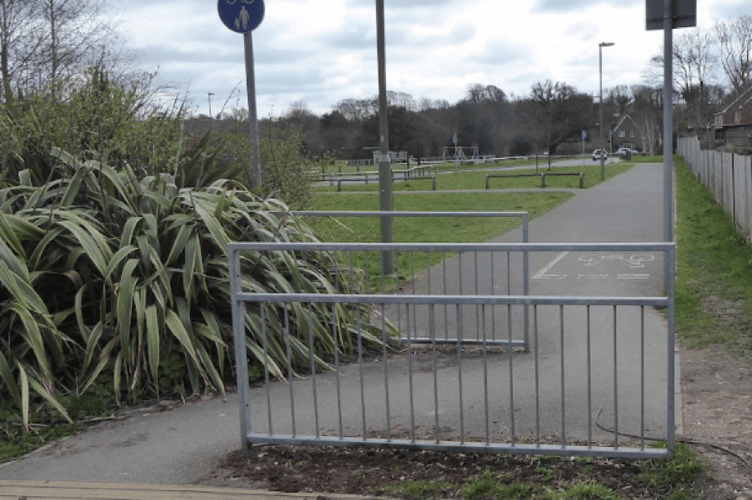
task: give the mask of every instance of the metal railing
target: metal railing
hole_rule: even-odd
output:
[[[496,219],[509,218],[519,218],[521,223],[521,243],[529,243],[529,221],[527,212],[438,212],[404,211],[291,211],[284,213],[276,213],[276,215],[288,214],[300,217],[357,218],[371,218],[390,217],[394,219],[423,218],[467,218],[471,219],[484,218]],[[436,293],[448,294],[447,259],[451,254],[442,254],[440,263],[432,263],[429,258],[424,262],[415,262],[415,253],[412,252],[411,279],[407,280],[407,288],[413,294],[421,292],[421,281],[415,279],[416,267],[422,271],[424,264],[427,271],[424,275],[426,280],[424,286]],[[486,280],[479,279],[478,273],[483,263],[477,261],[465,263],[465,268],[471,267],[476,272],[468,279],[463,279],[462,267],[464,259],[456,261],[459,266],[459,278],[455,284],[459,286],[460,293],[469,286],[474,288],[474,294],[479,296],[482,292],[481,287],[485,286],[489,293],[494,294],[497,287],[506,284],[506,294],[512,294],[512,275],[508,272],[503,283],[498,283],[493,273],[487,276]],[[411,342],[416,344],[436,342],[441,343],[454,343],[458,340],[445,328],[443,337],[437,338],[426,335],[427,325],[421,325],[415,316],[411,328],[403,332],[402,341],[407,341],[407,335]],[[494,320],[491,335],[487,342],[492,345],[508,345],[529,350],[529,324],[526,305],[523,309],[523,339],[511,339],[497,338]],[[522,274],[515,280],[522,285],[521,290],[514,290],[523,295],[529,294],[529,261],[527,252],[522,252],[521,265]],[[445,310],[443,317],[445,324],[450,321],[451,314]],[[506,267],[511,268],[510,253],[506,252]],[[462,340],[467,344],[478,342],[480,338]],[[488,264],[492,270],[495,266],[492,253]],[[381,280],[381,293],[385,292],[383,280]],[[368,287],[370,281],[366,275],[365,283]],[[392,260],[398,262],[398,256]]]
[[[526,244],[522,243],[432,244],[231,243],[229,253],[242,446],[257,443],[352,446],[642,458],[671,456],[674,443],[674,245],[669,243],[641,244]],[[545,257],[553,253],[660,253],[670,274],[666,296],[591,296],[518,294],[522,255]],[[240,254],[257,257],[274,252],[302,258],[318,252],[341,256],[342,266],[332,274],[337,293],[254,293],[241,289]],[[412,285],[394,293],[357,293],[360,276],[354,264],[357,255],[379,255],[384,251],[405,255],[456,255],[411,276]],[[313,303],[330,308],[329,320],[335,349],[329,362],[331,371],[317,372],[313,359],[304,378],[288,362],[283,381],[271,379],[267,346],[273,336],[283,345],[306,344],[313,350],[317,340],[310,327]],[[282,309],[284,320],[274,326],[261,319],[260,331],[246,332],[243,319],[244,307],[258,308],[263,316],[268,307]],[[255,353],[265,378],[260,387],[249,388],[246,334],[253,335],[263,348]],[[527,306],[532,324],[529,353],[515,349],[512,340],[523,331],[522,317]],[[507,290],[485,289],[492,273],[510,276]],[[447,288],[428,283],[428,276],[439,267],[447,269]],[[403,340],[403,350],[397,353],[387,347],[394,329]],[[409,332],[427,329],[428,345],[417,345]],[[356,311],[349,326],[344,329],[339,307]],[[350,338],[355,349],[346,360],[338,349]],[[460,267],[463,260],[481,265],[480,271]],[[442,329],[451,332],[452,342],[441,345]],[[504,346],[492,345],[493,334],[508,340]],[[666,441],[665,449],[648,445],[655,438]],[[460,284],[459,275],[475,283],[467,288]],[[654,308],[666,309],[665,319]],[[291,318],[294,309],[303,317]],[[617,262],[604,256],[601,262]]]

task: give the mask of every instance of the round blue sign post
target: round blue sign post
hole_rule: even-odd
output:
[[[265,8],[263,0],[218,0],[218,10],[220,18],[225,25],[231,30],[240,33],[248,33],[256,29],[264,18]]]
[[[249,120],[249,131],[251,147],[251,187],[256,188],[261,186],[261,174],[258,124],[256,104],[255,81],[252,39],[251,32],[259,26],[264,17],[265,9],[263,0],[218,0],[218,11],[221,21],[231,30],[244,35],[244,41]],[[241,410],[241,422],[244,414]]]

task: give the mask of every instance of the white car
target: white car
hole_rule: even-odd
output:
[[[599,149],[595,149],[592,156],[593,161],[596,161],[601,159],[605,160],[608,158],[608,154],[605,150]]]

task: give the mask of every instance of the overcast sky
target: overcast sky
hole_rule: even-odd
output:
[[[468,84],[496,85],[508,95],[525,96],[533,83],[544,81],[565,82],[583,93],[599,93],[598,43],[611,41],[615,46],[603,48],[603,88],[643,83],[643,72],[651,56],[663,53],[663,31],[645,31],[645,0],[385,0],[387,89],[410,94],[416,99],[444,99],[453,104],[465,96]],[[375,0],[265,0],[265,18],[253,34],[258,117],[283,116],[294,102],[303,101],[314,114],[328,113],[339,100],[370,98],[378,93]],[[193,113],[208,113],[210,91],[212,112],[215,116],[224,105],[246,108],[243,36],[226,28],[218,16],[217,0],[114,1],[113,7],[129,47],[135,51],[142,69],[158,71],[160,83],[174,85],[191,101]],[[752,3],[747,0],[697,0],[698,26],[710,29],[715,19],[733,19],[742,14],[752,14]]]

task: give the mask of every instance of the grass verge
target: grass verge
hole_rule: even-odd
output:
[[[676,231],[677,250],[676,311],[677,334],[687,348],[703,348],[715,344],[724,344],[732,353],[749,355],[752,349],[752,252],[744,237],[735,227],[729,216],[713,197],[689,172],[683,159],[677,157],[675,162],[676,168],[676,206],[677,210]]]

